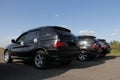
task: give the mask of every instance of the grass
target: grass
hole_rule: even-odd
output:
[[[120,56],[120,50],[114,49],[112,49],[110,55],[116,56]]]

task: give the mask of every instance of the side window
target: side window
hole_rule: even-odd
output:
[[[43,39],[43,34],[42,33],[43,29],[39,29],[37,33],[37,35],[39,39]]]
[[[44,39],[47,39],[52,38],[56,35],[55,34],[53,30],[49,28],[45,28],[41,30],[42,36],[40,36]]]
[[[33,42],[34,39],[37,38],[37,31],[32,31],[34,32],[29,32],[28,36],[27,41]]]
[[[16,43],[19,43],[23,41],[23,42],[26,41],[27,33],[22,34],[20,37],[17,38],[19,39],[15,40],[18,42]]]

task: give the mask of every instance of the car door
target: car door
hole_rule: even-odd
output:
[[[33,51],[37,46],[38,42],[38,31],[37,30],[35,31],[28,32],[28,35],[26,40],[24,44],[25,48],[24,47],[25,50],[24,51],[26,54],[26,56],[31,56]]]
[[[16,42],[13,47],[12,50],[13,51],[15,55],[20,56],[18,57],[30,58],[32,55],[33,50],[36,48],[38,41],[38,35],[37,31],[32,31],[25,33],[19,37],[16,41]]]
[[[25,52],[25,48],[29,46],[25,45],[28,34],[29,33],[24,33],[18,37],[15,42],[15,43],[12,44],[11,50],[13,54],[13,56],[23,56],[23,55]]]

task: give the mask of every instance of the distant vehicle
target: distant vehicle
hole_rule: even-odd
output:
[[[100,52],[99,48],[100,50],[98,42],[95,36],[91,36],[85,35],[83,36],[78,36],[80,46],[80,50],[81,52],[79,56],[78,57],[79,60],[84,61],[89,59],[93,59],[97,56],[98,56]]]
[[[46,26],[38,28],[30,30],[29,30],[20,35],[15,41],[14,38],[11,42],[13,43],[7,47],[4,52],[4,59],[6,63],[10,63],[14,60],[12,59],[21,59],[26,60],[30,59],[34,61],[35,66],[39,69],[44,69],[49,61],[49,63],[52,63],[54,61],[58,62],[64,65],[67,65],[71,63],[73,59],[73,58],[77,58],[78,54],[79,56],[80,51],[78,38],[72,34],[70,30],[62,27],[56,26]]]
[[[105,39],[98,39],[98,44],[99,42],[100,47],[102,50],[101,55],[100,53],[100,57],[103,57],[107,55],[105,54],[109,54],[111,50],[110,44],[108,42],[107,43]]]

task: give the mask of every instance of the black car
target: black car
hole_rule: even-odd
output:
[[[62,27],[56,26],[46,26],[38,28],[30,30],[29,30],[20,35],[15,41],[14,38],[11,42],[13,43],[11,44],[5,49],[4,54],[4,59],[6,63],[10,63],[14,60],[12,59],[21,59],[26,60],[30,59],[35,62],[34,63],[37,68],[41,69],[45,68],[48,62],[50,63],[54,61],[58,62],[64,65],[67,65],[71,63],[73,59],[73,58],[77,58],[78,54],[79,56],[80,51],[79,47],[78,38],[73,35],[70,30]]]
[[[93,59],[97,56],[98,56],[100,52],[99,48],[100,50],[98,43],[98,42],[95,36],[92,36],[85,35],[81,36],[78,36],[80,46],[80,50],[81,52],[79,56],[78,57],[79,60],[84,61],[89,59]]]
[[[100,47],[102,51],[100,55],[100,57],[103,57],[107,55],[105,54],[109,54],[111,50],[110,44],[104,39],[98,39],[98,42]]]

